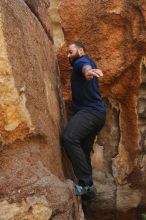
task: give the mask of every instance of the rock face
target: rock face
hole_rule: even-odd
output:
[[[146,122],[145,117],[146,107],[145,96],[146,92],[145,81],[146,70],[144,57],[146,49],[146,5],[145,1],[141,0],[128,1],[124,0],[115,1],[111,0],[106,1],[102,0],[93,1],[87,0],[82,1],[76,0],[72,2],[68,0],[59,0],[59,13],[62,20],[61,24],[64,31],[64,35],[65,41],[58,54],[64,97],[68,111],[70,112],[69,108],[71,99],[70,92],[70,73],[71,69],[66,57],[66,48],[69,43],[76,40],[82,41],[87,46],[88,52],[105,74],[101,82],[101,91],[107,106],[107,120],[104,128],[98,137],[95,146],[95,152],[93,156],[94,176],[94,180],[97,190],[99,200],[93,210],[93,214],[90,219],[119,219],[139,219],[139,212],[146,212],[145,194],[145,175],[146,177],[145,166]]]
[[[60,136],[60,131],[63,127],[65,114],[60,87],[60,78],[58,70],[57,60],[54,52],[52,30],[51,22],[48,11],[48,1],[42,0],[31,1],[14,0],[10,1],[2,0],[0,2],[0,93],[1,91],[0,104],[0,162],[1,166],[0,171],[0,220],[18,220],[22,219],[33,220],[47,220],[51,218],[52,220],[67,219],[81,219],[81,210],[79,207],[79,202],[74,196],[71,182],[64,182],[65,177],[63,169],[62,154],[59,138]]]
[[[60,134],[65,122],[64,98],[67,108],[68,117],[70,117],[70,111],[69,107],[71,102],[70,87],[70,75],[71,69],[66,58],[66,45],[75,40],[81,40],[87,47],[89,53],[105,73],[101,83],[101,91],[107,107],[107,116],[106,125],[96,140],[92,157],[94,181],[97,191],[98,198],[92,209],[90,220],[124,220],[139,220],[140,214],[146,212],[146,117],[146,61],[144,57],[146,49],[146,4],[144,0],[135,0],[131,1],[121,0],[117,1],[111,0],[86,0],[82,1],[78,0],[71,1],[67,0],[53,0],[49,9],[50,4],[48,0],[0,0],[0,7],[0,126],[0,220],[83,220],[84,218],[81,208],[80,201],[75,198],[71,181],[65,181],[67,176],[71,178],[71,171],[68,161],[64,160],[65,156],[60,147]],[[63,93],[62,97],[58,64],[54,48],[54,41],[57,46]],[[50,14],[53,20],[54,30],[53,29]]]

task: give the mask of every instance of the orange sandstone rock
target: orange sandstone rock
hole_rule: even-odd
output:
[[[79,204],[74,195],[72,183],[64,183],[65,176],[63,169],[62,156],[62,152],[60,144],[60,132],[64,123],[64,111],[60,87],[60,81],[57,62],[53,46],[51,21],[50,20],[48,10],[45,6],[46,1],[24,1],[14,0],[10,1],[0,0],[0,94],[1,92],[0,102],[0,197],[1,202],[0,209],[0,220],[14,220],[23,219],[36,220],[61,219],[80,219],[81,210],[78,210]]]

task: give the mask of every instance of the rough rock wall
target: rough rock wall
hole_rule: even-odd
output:
[[[57,49],[61,47],[64,42],[64,35],[61,24],[61,20],[60,16],[58,12],[58,8],[59,0],[52,0],[54,1],[50,1],[50,4],[49,11],[53,26],[53,37],[56,50]]]
[[[22,219],[33,220],[81,219],[79,206],[77,201],[74,196],[71,182],[64,182],[64,177],[61,148],[59,141],[60,130],[63,126],[64,120],[64,110],[60,87],[60,80],[57,61],[54,51],[53,44],[52,28],[48,10],[49,5],[48,1],[38,0],[34,1],[28,0],[24,1],[20,0],[0,0],[0,91],[1,95],[0,100],[0,193],[0,220],[18,220]]]
[[[101,82],[101,91],[107,106],[107,121],[105,126],[101,133],[98,137],[95,146],[95,152],[93,156],[94,176],[94,180],[98,194],[98,200],[93,210],[92,219],[138,219],[139,212],[146,210],[146,205],[144,197],[145,193],[145,165],[146,167],[145,156],[146,128],[145,113],[146,106],[145,97],[146,92],[145,87],[145,62],[143,58],[146,52],[146,2],[143,0],[135,0],[131,1],[121,0],[117,1],[111,0],[86,0],[82,1],[78,0],[71,1],[67,0],[59,0],[59,12],[61,19],[61,23],[64,33],[65,42],[58,53],[64,97],[66,103],[67,109],[69,109],[71,97],[70,94],[70,73],[71,69],[66,57],[66,46],[71,42],[75,40],[80,40],[87,46],[88,52],[105,74]]]

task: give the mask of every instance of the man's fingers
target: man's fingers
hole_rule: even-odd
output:
[[[101,77],[102,75],[98,73],[93,72],[93,75],[97,77]]]
[[[103,74],[101,70],[97,69],[93,69],[93,72],[97,74],[99,76],[103,76]]]
[[[102,77],[103,75],[102,71],[99,69],[90,69],[86,74],[86,78],[88,79],[92,79],[94,77],[92,76],[98,77]]]
[[[94,76],[98,77],[102,77],[103,75],[103,73],[101,72],[96,71],[92,71],[91,75],[92,74]]]

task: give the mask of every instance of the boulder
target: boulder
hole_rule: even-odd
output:
[[[73,182],[63,182],[66,179],[63,166],[62,150],[60,143],[60,133],[64,125],[65,119],[65,114],[60,82],[59,70],[53,44],[51,19],[50,21],[47,1],[30,1],[14,0],[10,1],[2,0],[0,2],[0,90],[1,94],[0,103],[0,162],[1,166],[0,171],[0,220],[18,220],[22,219],[35,220],[62,219],[66,220],[77,219],[83,219],[80,202],[74,195]]]

